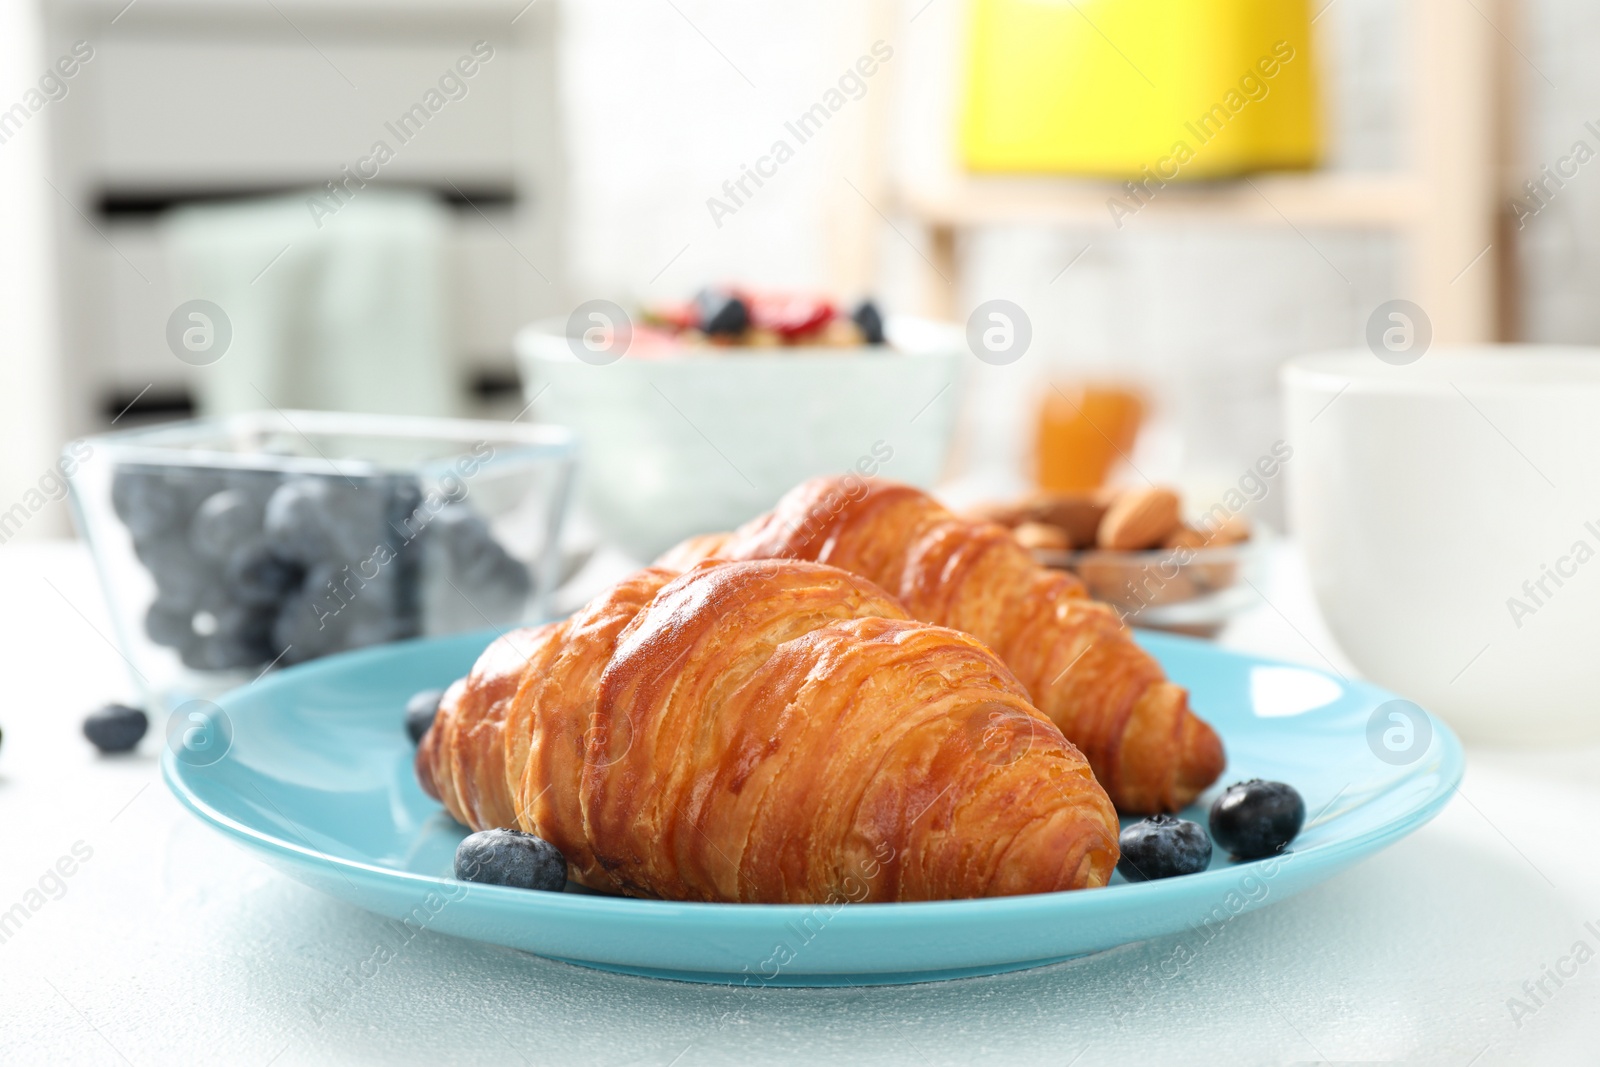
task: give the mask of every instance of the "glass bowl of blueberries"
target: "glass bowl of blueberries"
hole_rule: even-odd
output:
[[[93,553],[122,651],[152,707],[172,708],[187,700],[212,697],[272,669],[389,641],[510,625],[542,618],[562,568],[560,536],[571,488],[576,448],[570,432],[555,426],[344,413],[268,411],[197,420],[93,437],[70,480],[76,520]]]

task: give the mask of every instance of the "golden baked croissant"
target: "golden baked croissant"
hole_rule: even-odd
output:
[[[457,819],[474,828],[515,827],[540,835],[564,851],[573,879],[596,889],[676,900],[789,903],[926,900],[1043,892],[1105,885],[1118,859],[1116,812],[1080,753],[1030,704],[1021,685],[989,650],[966,634],[909,620],[896,602],[875,585],[840,570],[802,561],[700,564],[683,574],[649,568],[614,586],[567,620],[507,634],[487,649],[467,677],[450,686],[415,759],[419,780]]]
[[[1139,814],[1175,811],[1192,801],[1221,774],[1226,761],[1218,735],[1188,709],[1187,691],[1167,681],[1159,664],[1138,646],[1113,609],[1088,599],[1082,584],[1072,575],[1038,565],[1003,526],[959,518],[921,490],[887,481],[847,477],[810,479],[784,496],[773,510],[732,533],[694,537],[665,554],[657,565],[680,569],[703,559],[795,558],[825,563],[860,575],[895,595],[913,618],[970,633],[996,652],[1025,686],[1035,705],[1081,750],[1120,811]]]

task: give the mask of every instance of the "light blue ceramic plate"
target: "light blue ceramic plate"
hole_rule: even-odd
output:
[[[454,848],[464,833],[416,784],[402,708],[413,691],[442,686],[465,672],[489,639],[481,634],[392,645],[329,658],[284,671],[231,694],[220,702],[232,732],[231,748],[215,763],[167,752],[162,765],[169,787],[194,813],[297,880],[380,914],[457,936],[510,946],[573,963],[649,976],[752,985],[879,984],[943,979],[1025,968],[1187,930],[1211,931],[1245,911],[1284,899],[1414,831],[1444,806],[1463,774],[1461,745],[1444,726],[1374,687],[1180,638],[1141,636],[1224,739],[1231,762],[1221,784],[1256,777],[1292,782],[1308,801],[1308,825],[1287,856],[1239,865],[1220,855],[1199,875],[1080,892],[936,903],[799,906],[683,904],[608,897],[577,890],[554,894],[459,883],[449,876]],[[1204,823],[1209,794],[1186,815]]]

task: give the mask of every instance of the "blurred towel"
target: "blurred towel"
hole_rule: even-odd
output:
[[[325,194],[185,207],[168,215],[164,233],[178,286],[177,302],[201,298],[219,305],[231,325],[231,340],[223,356],[194,372],[201,412],[215,414],[271,407],[434,415],[456,414],[460,402],[453,355],[448,346],[444,288],[446,210],[427,195],[368,188],[331,211],[313,214],[309,202],[328,203]]]

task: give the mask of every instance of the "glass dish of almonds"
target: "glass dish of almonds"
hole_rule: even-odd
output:
[[[1230,618],[1257,602],[1267,538],[1262,530],[1222,504],[1188,517],[1177,491],[1160,486],[1101,489],[1074,493],[1040,493],[1016,501],[980,506],[968,514],[1007,526],[1041,564],[1074,572],[1086,585],[1091,596],[1115,606],[1130,625],[1213,638]]]

